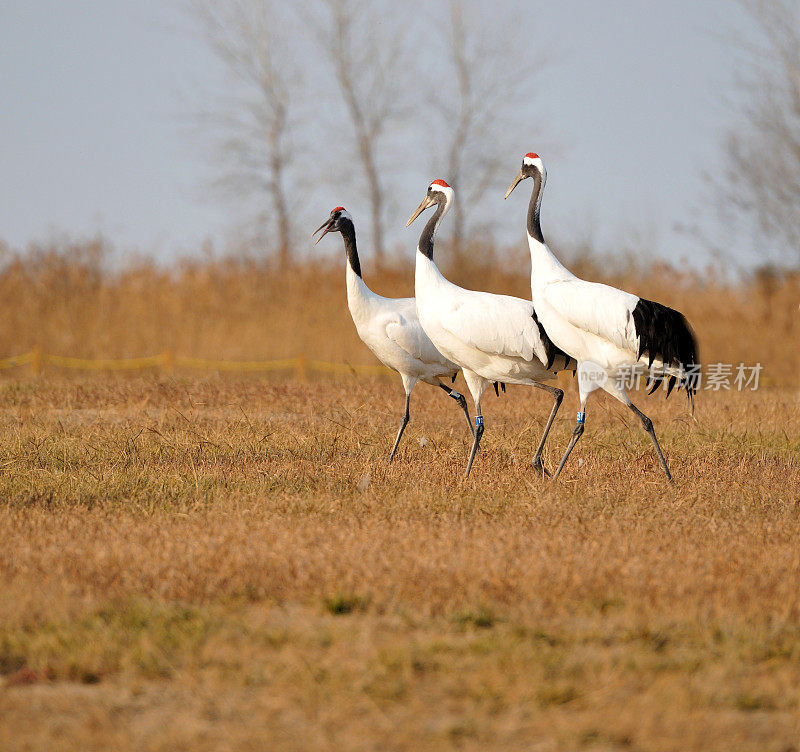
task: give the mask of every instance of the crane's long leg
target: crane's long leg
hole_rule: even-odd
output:
[[[479,448],[481,438],[484,432],[483,420],[481,406],[481,398],[484,390],[490,382],[477,374],[467,369],[462,369],[465,380],[472,396],[475,408],[475,418],[474,416],[475,429],[473,433],[473,442],[468,461],[465,477],[469,477],[474,460]]]
[[[466,417],[471,435],[474,437],[474,431],[472,425],[472,421],[468,410],[468,406],[465,397],[454,389],[452,389],[439,381],[438,386],[446,392],[447,392],[450,397],[454,399],[463,411]]]
[[[653,425],[652,420],[638,409],[631,401],[628,406],[640,419],[645,430],[649,435],[654,445],[658,457],[669,482],[674,485],[672,477],[656,436]]]
[[[562,389],[543,384],[536,382],[534,386],[547,391],[553,396],[554,402],[551,412],[539,444],[533,457],[531,463],[534,468],[544,475],[551,475],[544,466],[541,457],[549,432],[562,402],[564,394]]]
[[[480,440],[484,432],[483,418],[478,408],[475,417],[475,430],[473,436],[473,443],[469,457],[468,465],[466,470],[465,477],[469,476],[476,455],[479,448]]]
[[[581,409],[577,416],[576,426],[573,430],[571,440],[553,477],[554,482],[558,477],[569,457],[571,452],[584,432],[585,420],[585,400],[581,405]]]
[[[407,392],[406,395],[404,416],[400,426],[392,449],[387,462],[392,462],[404,431],[410,419],[410,392]]]

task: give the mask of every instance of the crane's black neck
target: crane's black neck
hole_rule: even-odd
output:
[[[436,210],[426,224],[420,236],[418,247],[419,251],[429,259],[433,261],[434,237],[437,227],[446,207],[446,199],[442,196],[438,201]]]
[[[541,243],[544,243],[540,222],[540,211],[543,185],[541,173],[537,170],[533,176],[534,185],[529,205],[527,220],[527,232],[533,239]]]
[[[348,219],[344,218],[340,220],[340,231],[343,238],[348,261],[352,270],[358,277],[362,277],[360,262],[357,249],[355,230],[353,223]]]

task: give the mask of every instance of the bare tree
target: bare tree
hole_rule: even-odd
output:
[[[405,42],[405,26],[401,23],[391,24],[390,5],[369,0],[320,0],[328,15],[321,22],[306,13],[306,18],[312,24],[329,63],[351,123],[354,146],[365,180],[371,211],[372,240],[376,261],[380,266],[385,259],[384,216],[386,199],[380,167],[379,149],[389,129],[404,117],[406,111],[402,100],[403,89],[398,84],[408,75]],[[390,29],[390,34],[378,32],[381,25]]]
[[[190,9],[199,21],[205,38],[224,66],[232,85],[229,91],[200,114],[200,122],[211,130],[216,141],[221,165],[217,186],[240,204],[254,198],[258,206],[254,217],[259,237],[274,233],[276,240],[271,246],[283,268],[291,263],[292,227],[286,181],[296,155],[289,139],[293,124],[292,99],[300,76],[280,42],[279,33],[285,33],[285,19],[280,20],[278,4],[265,0],[227,0],[221,3],[210,0],[190,0]]]
[[[475,205],[489,189],[498,185],[507,173],[515,139],[511,115],[520,113],[521,105],[532,100],[531,82],[546,62],[543,56],[532,59],[523,43],[522,30],[514,25],[513,14],[503,17],[493,7],[489,24],[482,20],[480,7],[474,3],[449,0],[447,23],[440,25],[446,30],[443,48],[452,75],[437,75],[435,90],[430,95],[431,106],[439,114],[445,135],[446,153],[445,173],[459,191],[459,197],[452,210],[453,249],[456,260],[463,252],[465,239],[474,222],[470,220]]]
[[[761,36],[757,42],[734,39],[736,49],[745,56],[737,81],[738,107],[743,125],[730,129],[724,140],[725,168],[721,180],[716,180],[722,211],[734,222],[744,219],[760,232],[761,251],[767,253],[767,243],[775,245],[783,259],[790,258],[792,263],[800,263],[800,7],[795,0],[739,0]]]

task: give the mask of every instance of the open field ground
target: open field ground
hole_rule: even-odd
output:
[[[400,415],[403,394],[397,378],[291,379],[146,372],[124,376],[7,371],[0,390],[0,750],[67,750],[664,750],[784,752],[800,749],[800,446],[798,279],[766,279],[727,289],[664,270],[643,278],[606,278],[684,310],[698,332],[703,360],[764,365],[759,391],[700,391],[694,421],[682,395],[637,397],[654,422],[678,486],[666,487],[648,438],[626,410],[602,396],[589,402],[586,434],[557,485],[538,478],[528,464],[551,404],[547,395],[517,387],[484,400],[486,435],[471,478],[462,480],[469,442],[462,414],[440,391],[420,384],[412,399],[412,420],[395,464],[385,462]],[[7,266],[0,278],[2,356],[31,350],[83,357],[131,357],[167,351],[209,358],[277,359],[304,353],[335,362],[373,363],[347,320],[341,270],[279,279],[261,268],[211,263],[162,272],[146,266],[107,276],[86,263],[46,254]],[[552,469],[568,439],[577,403],[570,377],[561,376],[567,395],[544,456]],[[527,278],[488,271],[462,283],[524,295]],[[411,292],[407,272],[387,272],[376,281],[367,280],[386,295]]]
[[[666,488],[646,436],[617,405],[598,399],[586,436],[558,486],[537,478],[527,465],[549,406],[547,398],[519,388],[487,401],[485,447],[468,482],[461,480],[468,444],[462,415],[435,389],[419,387],[406,443],[392,467],[385,463],[401,402],[396,383],[386,379],[304,383],[147,378],[5,382],[0,393],[0,525],[4,540],[0,553],[0,748],[9,749],[146,749],[487,749],[790,750],[800,733],[800,425],[796,392],[775,388],[754,393],[701,395],[694,424],[679,399],[642,401],[654,418],[679,487]],[[546,461],[552,466],[572,427],[570,404],[555,427]]]

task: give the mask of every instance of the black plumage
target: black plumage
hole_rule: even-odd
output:
[[[678,311],[656,302],[640,298],[633,312],[633,317],[636,333],[639,338],[638,358],[646,354],[648,358],[648,367],[652,366],[654,360],[661,360],[665,366],[680,370],[681,376],[653,374],[654,383],[651,392],[655,390],[663,379],[667,378],[667,397],[677,383],[679,389],[684,388],[692,405],[699,379],[699,354],[695,335],[684,315]]]
[[[566,353],[554,344],[547,334],[534,309],[532,313],[532,319],[537,325],[542,342],[544,346],[547,357],[547,361],[545,364],[546,369],[549,370],[553,367],[556,357],[562,356],[564,360],[564,369],[569,364],[570,358]]]

